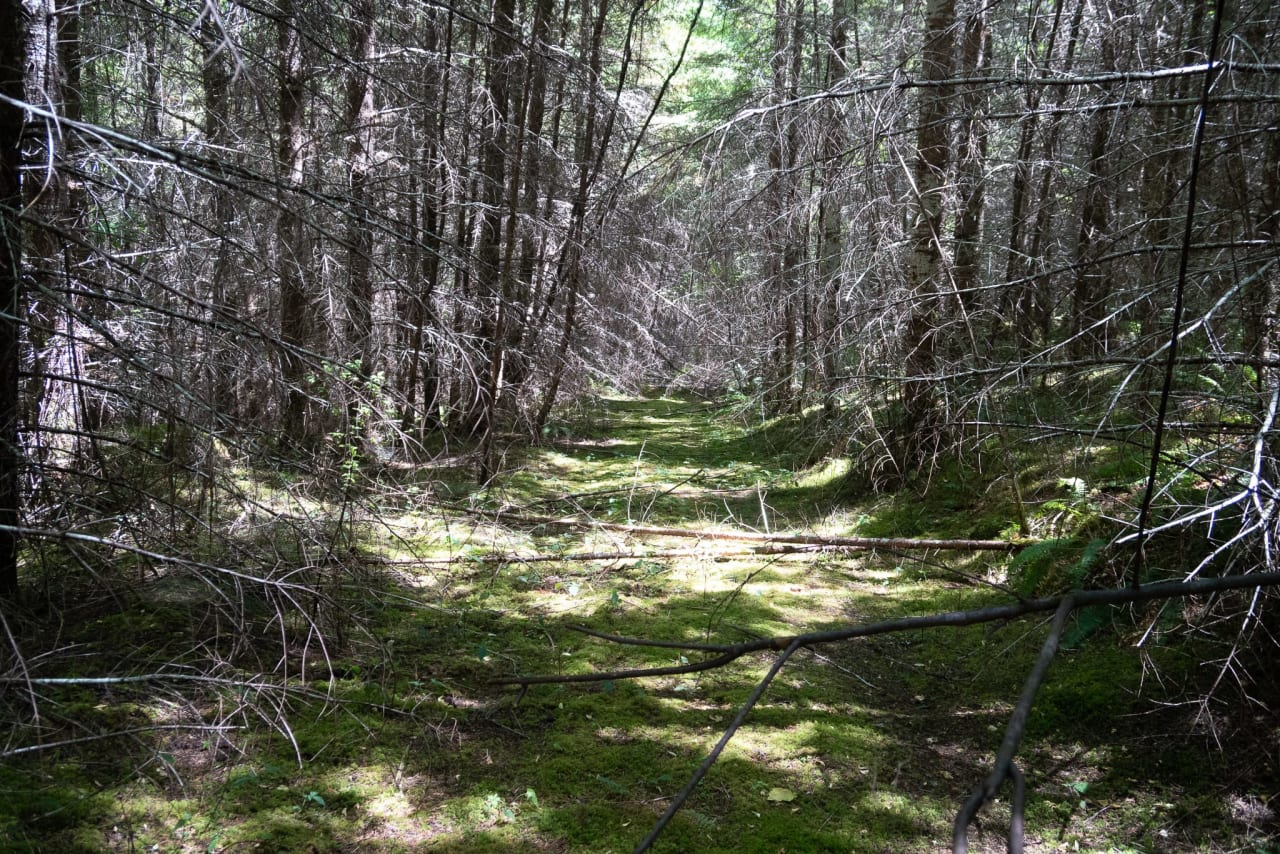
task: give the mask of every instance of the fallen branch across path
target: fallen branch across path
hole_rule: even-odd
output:
[[[756,546],[733,549],[717,549],[697,548],[643,551],[612,551],[549,553],[541,554],[495,553],[434,558],[389,559],[381,562],[387,565],[435,566],[471,563],[488,564],[519,564],[557,562],[599,562],[655,560],[693,558],[720,560],[761,555],[802,555],[856,553],[872,550],[865,546],[825,545],[811,545],[780,543],[767,543]],[[902,549],[886,546],[885,551],[897,551]],[[1026,545],[1019,542],[1018,547]]]
[[[746,531],[729,531],[674,528],[537,516],[503,516],[499,513],[492,521],[537,526],[579,529],[595,529],[639,536],[666,537],[718,541],[754,542],[784,545],[804,545],[856,551],[867,551],[879,549],[908,550],[1002,551],[1017,551],[1039,541],[1030,539],[1013,541],[996,539],[935,539],[823,536],[810,534],[768,534]]]
[[[1061,633],[1071,613],[1084,607],[1115,605],[1280,586],[1280,571],[1152,584],[1137,588],[1079,591],[1064,596],[1040,598],[967,611],[901,618],[882,622],[809,633],[758,639],[736,644],[704,644],[613,636],[581,628],[587,634],[619,644],[706,652],[713,655],[702,661],[681,665],[579,674],[520,676],[494,680],[493,685],[519,685],[523,690],[533,685],[610,681],[620,679],[685,674],[719,668],[751,652],[770,651],[778,653],[767,676],[757,685],[716,746],[634,851],[638,854],[647,851],[715,763],[717,757],[763,695],[769,683],[798,649],[881,634],[947,626],[964,626],[1009,620],[1037,613],[1057,612],[1040,657],[1028,678],[1006,730],[993,770],[958,812],[953,839],[953,852],[967,851],[967,826],[1008,778],[1015,784],[1015,807],[1010,837],[1010,850],[1021,851],[1022,810],[1021,775],[1013,762],[1034,698],[1057,651]]]

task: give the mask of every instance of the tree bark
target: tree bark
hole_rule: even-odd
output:
[[[313,442],[317,431],[308,418],[311,386],[304,349],[312,342],[312,306],[306,290],[305,273],[309,266],[309,249],[304,239],[302,218],[297,210],[298,192],[303,186],[303,136],[305,117],[305,83],[297,12],[294,0],[282,0],[277,24],[278,128],[277,167],[280,184],[276,225],[276,260],[280,302],[280,328],[282,343],[282,379],[285,387],[282,418],[285,437],[294,444],[305,447]]]
[[[902,391],[902,434],[899,438],[899,469],[903,476],[921,470],[932,458],[940,442],[942,426],[935,384],[931,375],[936,372],[938,348],[938,301],[944,276],[943,227],[943,197],[950,154],[948,107],[951,87],[940,85],[920,90],[919,125],[913,174],[914,192],[914,220],[910,237],[912,248],[907,279],[912,302],[904,336],[906,376]],[[955,19],[955,0],[928,0],[926,11],[921,73],[925,81],[940,82],[949,79],[952,69],[953,26]]]
[[[481,380],[481,387],[475,398],[468,428],[473,435],[485,442],[494,428],[495,409],[503,378],[503,339],[506,304],[503,298],[502,228],[508,169],[506,150],[509,138],[511,66],[515,50],[514,31],[515,0],[493,0],[489,45],[486,63],[487,85],[486,122],[481,141],[480,153],[482,178],[476,256],[475,284],[480,320],[477,333],[481,359],[477,373]],[[482,453],[481,469],[487,468],[489,454]],[[483,470],[481,480],[488,480]]]
[[[987,539],[941,539],[823,536],[808,534],[765,534],[747,531],[730,531],[659,527],[551,517],[520,515],[503,515],[500,520],[507,524],[523,524],[567,528],[590,528],[638,536],[653,536],[718,541],[755,542],[782,545],[803,545],[854,550],[894,549],[907,550],[949,550],[972,551],[979,550],[1016,551],[1037,541],[1033,540],[1018,541]]]
[[[238,316],[237,306],[230,296],[236,289],[231,255],[232,229],[235,216],[233,190],[221,181],[210,187],[210,214],[216,233],[217,246],[210,277],[211,322],[203,357],[208,360],[207,377],[209,403],[212,411],[233,417],[256,408],[251,404],[245,405],[234,392],[236,375],[232,353],[223,336],[214,326],[218,323]],[[205,15],[196,34],[201,50],[201,81],[204,94],[204,133],[207,156],[220,160],[231,158],[230,117],[230,93],[231,77],[225,59],[228,34],[224,33],[211,16]],[[245,394],[255,395],[260,393],[256,388],[245,388]]]
[[[19,354],[21,288],[23,264],[23,226],[19,216],[23,206],[21,175],[21,142],[24,123],[23,111],[16,103],[0,102],[0,527],[0,601],[12,601],[18,593],[17,551],[18,537],[15,530],[20,520],[19,472],[22,458],[18,429],[20,413]],[[21,0],[0,0],[0,19],[11,22],[0,28],[0,94],[19,103],[24,99],[24,70],[26,66],[26,17]]]
[[[1115,119],[1103,111],[1098,111],[1090,118],[1088,134],[1089,142],[1085,175],[1088,182],[1084,188],[1077,242],[1071,316],[1069,322],[1069,351],[1074,359],[1103,353],[1108,346],[1107,324],[1104,320],[1108,293],[1108,266],[1100,257],[1110,250],[1112,210],[1114,205],[1112,181],[1112,130]],[[1110,15],[1100,23],[1102,29],[1100,62],[1104,71],[1117,71],[1117,29],[1115,16]],[[1104,12],[1113,12],[1112,3],[1103,4]],[[1112,86],[1103,86],[1103,92],[1109,92]]]
[[[978,279],[985,199],[985,175],[988,143],[986,125],[980,114],[983,99],[981,93],[973,87],[965,87],[961,100],[961,112],[957,184],[959,195],[959,209],[954,231],[955,257],[952,280],[958,297],[959,307],[968,323],[968,316],[978,307],[974,289],[979,283]],[[982,76],[989,63],[991,39],[983,10],[976,10],[967,17],[963,33],[961,57],[963,75]]]
[[[847,138],[844,125],[844,113],[839,103],[833,100],[827,105],[823,141],[821,175],[822,189],[819,203],[818,286],[820,290],[820,304],[817,308],[819,345],[821,364],[821,394],[824,412],[829,416],[835,413],[837,378],[841,356],[841,300],[845,223],[842,216],[840,182],[844,174],[843,159]],[[834,0],[832,11],[832,30],[826,62],[825,85],[829,91],[848,74],[849,67],[849,43],[848,32],[852,16],[852,0]]]
[[[375,41],[374,24],[376,17],[375,0],[352,0],[349,14],[352,50],[347,90],[346,128],[348,139],[347,164],[350,171],[349,204],[351,212],[348,239],[348,289],[347,294],[349,359],[355,366],[354,376],[347,380],[355,387],[345,390],[347,401],[347,441],[363,445],[367,426],[359,414],[365,399],[377,394],[371,386],[374,371],[373,294],[372,271],[374,240],[370,219],[371,200],[368,188],[372,166],[372,145],[375,117],[374,98],[370,71],[374,59]]]
[[[768,205],[765,211],[765,300],[770,309],[767,319],[770,335],[762,376],[765,405],[772,412],[789,411],[798,402],[793,386],[796,375],[799,271],[803,252],[797,231],[799,219],[796,166],[797,124],[786,104],[796,97],[802,50],[799,22],[803,7],[799,2],[791,9],[788,0],[775,0],[771,62],[772,82],[769,130],[770,136]]]
[[[568,352],[576,330],[577,306],[582,273],[581,266],[585,240],[585,218],[589,196],[597,168],[596,124],[598,116],[595,89],[600,79],[604,28],[608,13],[608,1],[602,0],[593,18],[591,3],[584,0],[581,18],[581,53],[586,62],[587,82],[582,91],[582,116],[575,142],[575,159],[578,170],[578,179],[571,210],[568,231],[557,263],[556,282],[564,291],[565,308],[562,328],[546,390],[534,421],[535,434],[540,435],[557,397],[568,360]],[[549,313],[554,303],[554,295],[549,295],[544,314]],[[607,146],[607,133],[600,143],[601,149]]]

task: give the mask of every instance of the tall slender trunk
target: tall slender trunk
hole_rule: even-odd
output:
[[[824,412],[829,415],[835,412],[837,380],[841,351],[840,331],[841,327],[840,305],[845,224],[841,215],[840,181],[844,172],[842,161],[846,140],[843,109],[834,99],[826,108],[822,153],[821,180],[822,186],[819,204],[818,285],[821,295],[818,307],[817,332],[821,363],[821,393]],[[833,0],[830,51],[826,58],[825,86],[830,91],[848,72],[849,52],[848,31],[852,15],[852,0]]]
[[[1099,110],[1089,120],[1087,165],[1084,171],[1088,182],[1083,189],[1074,268],[1075,272],[1068,332],[1070,336],[1069,351],[1076,358],[1093,355],[1105,349],[1107,340],[1105,318],[1108,270],[1101,258],[1110,248],[1111,209],[1113,203],[1110,173],[1113,167],[1110,163],[1113,117]],[[1115,20],[1101,21],[1104,31],[1101,47],[1101,65],[1104,70],[1117,70]]]
[[[511,66],[515,50],[514,29],[515,0],[493,0],[489,45],[486,63],[487,118],[480,147],[481,170],[480,207],[477,239],[475,280],[480,318],[477,334],[481,358],[478,373],[481,383],[473,405],[469,428],[475,436],[486,438],[494,428],[495,409],[503,376],[503,332],[506,302],[503,298],[502,237],[503,210],[508,175],[507,146],[509,137]]]
[[[1271,127],[1262,139],[1236,139],[1229,162],[1235,164],[1234,174],[1228,184],[1237,196],[1236,205],[1241,222],[1240,231],[1255,241],[1269,241],[1271,252],[1259,260],[1270,267],[1250,276],[1244,292],[1243,351],[1257,361],[1255,384],[1264,413],[1271,394],[1280,384],[1280,370],[1275,366],[1280,350],[1280,270],[1274,262],[1276,250],[1280,245],[1280,133],[1275,130],[1275,109],[1256,104],[1235,106],[1238,118],[1253,127],[1264,127],[1270,118]],[[1268,0],[1251,10],[1250,16],[1239,24],[1237,40],[1254,52],[1269,59],[1275,59],[1274,49],[1268,58],[1265,52],[1270,38],[1268,23],[1273,20],[1274,0]],[[1273,466],[1280,453],[1280,444],[1273,438],[1267,450]],[[1245,17],[1240,6],[1228,4],[1234,14]]]
[[[231,234],[235,213],[232,191],[225,183],[217,182],[210,190],[210,213],[217,243],[210,278],[211,325],[206,332],[208,340],[203,350],[208,366],[205,372],[210,406],[214,412],[237,416],[245,408],[237,404],[239,396],[234,393],[235,374],[233,358],[223,336],[216,328],[218,323],[237,316],[236,303],[231,297],[236,288],[231,253],[232,243]],[[201,80],[204,97],[204,135],[209,157],[222,160],[231,157],[229,127],[231,77],[227,67],[223,40],[226,36],[210,15],[205,15],[196,34],[201,50]],[[259,394],[255,388],[245,388],[245,394]]]
[[[797,94],[802,48],[799,20],[804,7],[798,1],[793,9],[787,0],[775,0],[771,69],[772,73],[769,172],[767,179],[770,183],[765,232],[765,274],[766,300],[774,309],[768,322],[770,336],[763,372],[765,404],[771,412],[790,410],[797,402],[794,387],[796,370],[798,282],[803,252],[798,233],[799,213],[796,169],[798,124],[787,105]]]
[[[1032,187],[1037,171],[1034,155],[1039,116],[1043,107],[1053,108],[1059,99],[1055,89],[1046,93],[1038,87],[1028,87],[1010,195],[1010,212],[1005,280],[1014,286],[1010,303],[1014,340],[1019,357],[1036,343],[1038,333],[1042,342],[1047,335],[1048,301],[1043,293],[1044,284],[1036,282],[1032,276],[1053,206],[1048,199],[1048,183],[1052,170],[1040,166],[1040,206],[1033,221],[1028,207],[1033,201]],[[1028,43],[1028,55],[1044,57],[1037,67],[1044,74],[1050,70],[1061,27],[1065,0],[1054,0],[1053,20],[1042,48],[1037,29],[1033,27]],[[1056,116],[1048,121],[1039,163],[1051,163],[1056,155],[1057,142],[1063,119]],[[1077,36],[1084,5],[1083,0],[1078,0],[1061,73],[1069,72],[1073,64]]]
[[[21,143],[24,120],[23,110],[14,103],[24,100],[24,70],[26,66],[25,14],[21,0],[0,0],[0,19],[11,23],[0,28],[0,94],[13,101],[0,102],[0,601],[12,601],[18,593],[17,553],[19,538],[14,530],[20,521],[19,470],[22,456],[19,445],[19,427],[21,391],[19,380],[19,353],[21,288],[23,264],[23,226],[19,218],[23,205],[21,177]]]
[[[589,195],[597,165],[596,128],[598,109],[594,90],[599,81],[604,28],[608,13],[608,0],[602,0],[592,17],[592,2],[584,0],[581,15],[581,52],[586,60],[588,81],[582,93],[582,118],[575,144],[575,159],[578,170],[578,182],[571,209],[568,232],[557,264],[556,283],[564,292],[565,306],[562,329],[546,391],[534,421],[535,435],[540,435],[557,397],[567,363],[569,349],[576,331],[577,305],[582,274],[581,264],[585,238],[584,224]],[[550,311],[554,303],[554,295],[549,295],[543,315]],[[606,137],[600,141],[601,150],[608,144]]]
[[[977,306],[975,293],[978,277],[985,199],[985,174],[988,144],[986,124],[980,115],[984,100],[979,90],[972,86],[966,86],[960,100],[961,108],[957,183],[959,198],[959,209],[954,230],[955,252],[952,280],[958,296],[958,303],[966,321]],[[976,10],[967,17],[963,33],[961,54],[962,74],[982,76],[989,62],[990,36],[983,10]]]
[[[310,389],[304,352],[312,336],[311,303],[306,292],[305,277],[309,254],[303,231],[303,220],[297,209],[303,178],[303,142],[305,93],[301,41],[297,28],[298,18],[294,0],[281,0],[279,17],[277,21],[278,129],[277,168],[279,177],[276,260],[280,303],[280,328],[282,343],[282,379],[284,384],[283,425],[286,437],[295,444],[308,446],[316,436],[316,429],[308,417]]]
[[[934,375],[937,367],[939,297],[945,273],[942,239],[943,223],[943,195],[950,154],[948,111],[950,87],[943,85],[920,90],[919,125],[913,175],[915,191],[910,263],[907,279],[912,301],[904,337],[906,377],[902,389],[903,419],[899,446],[899,465],[903,475],[919,471],[930,461],[941,440],[941,416]],[[926,81],[946,81],[952,70],[952,29],[955,18],[954,0],[927,0],[921,74]]]
[[[348,290],[347,294],[349,359],[356,364],[355,388],[347,391],[347,409],[349,441],[362,442],[367,426],[359,416],[362,401],[374,393],[370,387],[374,370],[373,304],[372,267],[374,243],[369,211],[373,203],[369,193],[375,111],[370,70],[375,51],[374,24],[376,16],[375,0],[351,0],[350,14],[352,51],[347,93],[348,167],[350,171],[349,204],[352,212],[348,237]]]
[[[509,335],[509,348],[520,361],[515,379],[522,380],[528,371],[527,356],[523,354],[526,337],[530,334],[536,271],[544,262],[545,241],[537,224],[542,177],[543,145],[542,135],[546,119],[547,55],[551,48],[549,41],[551,19],[554,11],[553,0],[537,0],[531,32],[531,45],[526,72],[526,89],[524,115],[524,134],[522,175],[523,191],[518,208],[526,223],[521,236],[520,256],[513,275],[508,275],[514,290],[513,298],[520,313],[519,321]],[[513,209],[512,220],[517,218]]]

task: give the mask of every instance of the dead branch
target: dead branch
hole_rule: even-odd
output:
[[[719,653],[712,658],[684,665],[582,674],[526,676],[493,680],[493,684],[522,686],[604,681],[618,679],[682,674],[719,668],[744,655],[765,650],[781,651],[767,675],[759,682],[711,754],[695,772],[694,776],[635,850],[636,854],[647,851],[712,765],[786,661],[800,648],[882,634],[943,626],[963,626],[1009,620],[1035,613],[1057,611],[1053,625],[1006,729],[992,772],[958,812],[952,841],[957,853],[967,849],[967,827],[980,808],[991,798],[1007,778],[1014,782],[1015,813],[1010,833],[1011,851],[1021,838],[1022,775],[1012,763],[1035,696],[1058,649],[1059,638],[1071,613],[1084,607],[1125,604],[1280,585],[1280,571],[1152,584],[1137,588],[1078,591],[1063,596],[1039,598],[973,610],[912,617],[796,635],[765,638],[737,644],[702,644],[613,636],[587,630],[588,634],[621,644]]]
[[[586,632],[615,643],[642,646],[655,646],[716,653],[716,658],[677,666],[578,674],[516,676],[492,680],[495,685],[528,685],[608,681],[617,679],[684,674],[712,669],[754,652],[784,650],[793,640],[806,647],[890,633],[941,627],[956,627],[1011,620],[1032,614],[1057,610],[1066,596],[1023,599],[1019,602],[971,610],[910,617],[789,636],[768,637],[734,644],[705,644],[677,641],[664,642]],[[1223,592],[1230,590],[1280,585],[1280,572],[1151,584],[1137,589],[1116,589],[1081,591],[1070,594],[1074,609],[1098,605],[1111,605]]]
[[[588,528],[640,536],[652,536],[721,541],[754,542],[776,544],[804,545],[866,551],[881,549],[910,550],[1004,551],[1016,551],[1038,541],[1030,539],[1013,541],[993,539],[930,539],[822,536],[809,534],[768,534],[744,531],[717,531],[647,526],[565,518],[520,515],[503,517],[505,521],[540,526],[568,528]]]
[[[968,843],[967,834],[968,828],[981,808],[994,798],[1006,778],[1013,777],[1015,792],[1008,847],[1010,854],[1021,854],[1023,848],[1022,829],[1022,813],[1024,790],[1022,776],[1012,761],[1020,742],[1036,695],[1058,650],[1060,639],[1069,618],[1076,606],[1074,598],[1069,595],[1062,599],[1036,662],[1024,685],[1023,691],[1008,724],[992,770],[985,781],[973,793],[958,813],[953,827],[953,854],[967,854]]]
[[[865,546],[829,545],[811,545],[780,543],[770,543],[752,547],[732,549],[713,549],[697,548],[650,551],[616,551],[549,553],[541,554],[497,553],[434,558],[387,559],[380,561],[383,565],[414,566],[452,565],[469,563],[490,564],[523,564],[553,562],[601,562],[695,558],[722,560],[760,555],[799,555],[853,553],[871,550]],[[1035,541],[1020,541],[1010,547],[1020,549]]]
[[[635,849],[636,854],[647,851],[687,800],[714,764],[733,735],[745,720],[750,711],[763,696],[769,684],[790,658],[801,647],[797,641],[793,641],[781,652],[764,678],[760,681],[714,748],[699,766],[686,785],[672,800],[667,809],[658,820],[645,838]]]

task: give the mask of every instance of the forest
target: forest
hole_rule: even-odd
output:
[[[1261,0],[0,0],[0,852],[183,851],[965,851],[1280,852],[1280,691],[1276,679],[1280,410],[1280,4]]]

